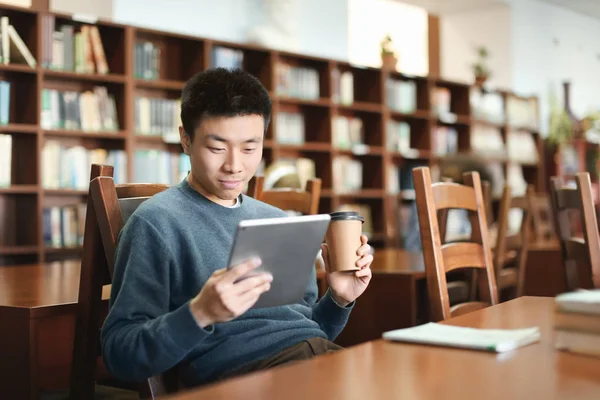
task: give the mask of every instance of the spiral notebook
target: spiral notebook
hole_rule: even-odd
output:
[[[463,327],[433,323],[428,323],[419,326],[385,332],[382,338],[392,341],[422,344],[427,344],[440,346],[461,348],[494,352],[504,352],[516,349],[530,344],[536,342],[540,339],[540,331],[538,327],[533,327],[522,329],[483,329]]]

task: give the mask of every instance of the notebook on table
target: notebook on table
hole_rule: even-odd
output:
[[[522,329],[483,329],[463,327],[433,323],[428,323],[419,326],[385,332],[382,338],[392,341],[442,346],[486,351],[499,353],[513,350],[530,344],[536,342],[540,339],[540,331],[538,327],[534,327]]]

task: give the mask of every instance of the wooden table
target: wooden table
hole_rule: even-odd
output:
[[[0,267],[0,393],[15,393],[15,399],[36,398],[38,391],[64,389],[68,387],[71,364],[80,268],[80,262],[71,262]],[[416,318],[416,281],[425,277],[421,255],[393,250],[379,250],[372,266],[374,274],[370,287],[357,302],[346,328],[337,341],[344,346],[354,345],[380,336],[383,331],[413,325]],[[107,309],[110,287],[106,287],[103,296]],[[324,283],[324,277],[320,276],[320,284]]]
[[[71,363],[79,282],[80,262],[66,262],[0,267],[0,391],[5,399],[36,399],[39,391],[68,388]],[[109,286],[103,292],[106,306],[109,295]]]
[[[373,341],[333,354],[321,356],[315,359],[252,374],[170,397],[174,400],[209,399],[311,399],[315,398],[332,399],[500,399],[596,399],[600,397],[600,358],[593,358],[558,352],[553,349],[552,312],[553,298],[524,297],[447,321],[448,324],[484,328],[522,328],[539,325],[541,332],[541,342],[501,355],[482,352],[387,342],[382,340]]]

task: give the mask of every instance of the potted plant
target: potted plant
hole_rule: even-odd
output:
[[[554,94],[550,94],[550,112],[549,131],[548,140],[549,144],[556,146],[570,141],[573,137],[573,122],[566,108],[560,105]]]
[[[472,65],[475,80],[475,84],[481,88],[490,76],[491,73],[487,64],[487,60],[490,55],[486,47],[482,46],[476,48],[476,52],[478,57],[477,61]]]
[[[389,71],[396,69],[397,62],[397,58],[393,46],[393,42],[390,35],[388,33],[381,42],[381,47],[382,69]]]

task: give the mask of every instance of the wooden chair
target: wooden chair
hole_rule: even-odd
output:
[[[512,196],[511,187],[505,184],[499,210],[498,221],[497,239],[493,254],[495,272],[498,289],[501,296],[504,290],[510,290],[508,298],[519,297],[523,295],[526,265],[531,233],[531,229],[533,186],[528,186],[524,196]],[[509,223],[510,211],[516,209],[522,211],[521,229],[516,232],[509,232]]]
[[[428,291],[432,321],[438,321],[460,315],[498,303],[498,297],[490,246],[488,240],[486,214],[479,174],[472,171],[463,175],[465,184],[446,182],[432,184],[429,167],[413,168],[413,177],[421,238],[427,279]],[[471,242],[459,242],[442,244],[440,236],[437,212],[443,209],[468,209],[472,228]],[[481,301],[471,301],[450,307],[446,276],[448,272],[463,268],[474,269],[481,272],[477,276]]]
[[[552,207],[562,254],[565,266],[565,277],[567,284],[567,290],[600,288],[600,240],[595,209],[593,202],[591,182],[589,172],[576,173],[576,187],[566,187],[561,177],[552,177],[550,187]],[[582,232],[580,236],[572,231],[569,213],[574,211],[579,214]]]
[[[165,185],[143,184],[128,184],[115,186],[112,176],[114,167],[101,165],[92,165],[89,193],[87,205],[77,313],[75,338],[70,386],[70,399],[94,399],[97,363],[100,354],[99,333],[105,315],[101,312],[102,304],[101,294],[103,286],[111,283],[114,269],[114,259],[118,235],[130,214],[140,202],[169,187]],[[136,385],[141,398],[151,398],[175,391],[177,387],[174,373],[167,373]]]
[[[247,192],[249,196],[286,211],[294,211],[306,215],[313,215],[318,213],[321,188],[321,180],[316,178],[309,180],[306,185],[306,190],[302,190],[287,188],[263,190],[264,184],[264,176],[255,176],[249,183]]]

